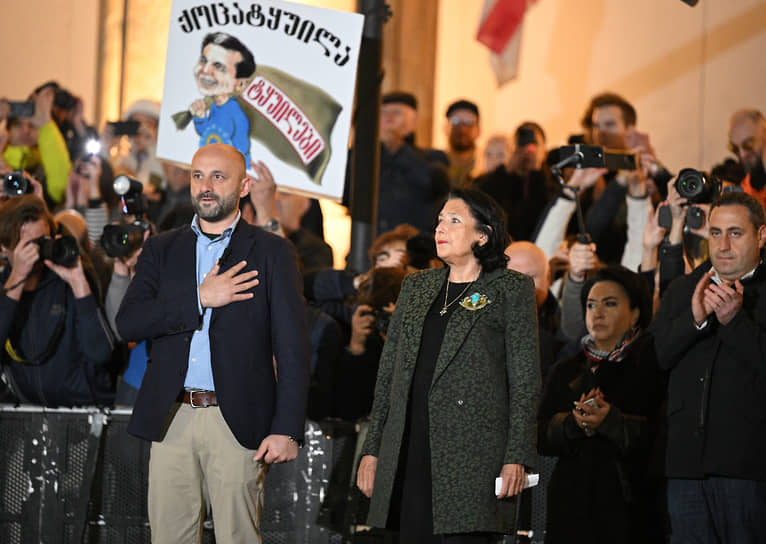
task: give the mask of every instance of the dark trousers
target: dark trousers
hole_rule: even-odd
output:
[[[730,543],[745,544],[754,544],[766,542],[766,482],[722,477],[709,477],[704,479],[669,479],[667,485],[667,493],[671,527],[671,544],[726,544]]]

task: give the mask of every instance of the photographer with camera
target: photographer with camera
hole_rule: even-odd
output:
[[[139,180],[144,186],[144,192],[153,197],[158,189],[165,187],[165,173],[161,163],[156,156],[156,150],[160,110],[160,103],[147,99],[140,99],[131,104],[123,115],[123,121],[107,122],[102,132],[102,156],[110,160],[113,169],[127,174]]]
[[[506,213],[506,222],[508,231],[514,241],[529,240],[541,215],[547,204],[558,189],[549,175],[543,168],[546,155],[544,131],[538,124],[533,122],[524,122],[515,129],[513,152],[507,165],[501,165],[491,172],[478,177],[475,181],[475,186],[493,197]]]
[[[376,267],[370,270],[360,285],[355,309],[351,321],[351,334],[345,353],[340,358],[336,372],[335,387],[336,391],[334,412],[336,416],[346,420],[354,420],[368,415],[372,406],[379,362],[388,325],[400,291],[402,282],[407,273],[404,268],[394,267]]]
[[[43,184],[46,198],[50,204],[58,204],[63,200],[71,164],[65,140],[52,118],[52,110],[56,89],[48,83],[33,91],[28,103],[10,102],[5,99],[0,99],[0,122],[6,121],[7,145],[2,151],[2,159],[10,170],[24,170],[29,172]]]
[[[82,214],[86,221],[89,238],[94,244],[98,243],[105,226],[120,219],[120,200],[113,188],[114,176],[110,163],[96,154],[88,153],[80,156],[75,162],[69,177],[65,200],[65,208],[76,210]]]
[[[641,261],[641,240],[652,197],[659,182],[663,187],[670,176],[657,160],[647,135],[636,130],[637,115],[634,107],[622,97],[613,93],[604,93],[593,97],[582,122],[586,136],[575,138],[602,147],[604,159],[611,158],[616,162],[601,162],[606,168],[576,168],[566,184],[578,189],[577,195],[582,207],[586,230],[597,245],[599,258],[606,263],[619,263],[634,271]],[[564,218],[568,221],[575,209],[572,192],[564,190],[544,213],[535,235],[536,242],[550,257],[558,246],[561,218],[554,215],[569,213]],[[573,234],[576,225],[570,222],[567,231]],[[552,230],[546,224],[549,220],[557,225]],[[560,202],[568,198],[572,202]]]
[[[0,336],[5,345],[0,357],[5,374],[18,401],[53,407],[111,403],[113,398],[113,376],[109,367],[113,346],[112,335],[94,294],[94,288],[84,268],[76,241],[70,236],[57,237],[57,226],[43,201],[34,195],[24,195],[6,201],[0,208],[0,250],[9,264],[0,276],[3,286],[0,296]]]

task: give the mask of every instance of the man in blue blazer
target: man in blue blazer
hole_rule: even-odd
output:
[[[247,176],[244,158],[233,146],[213,144],[200,148],[193,157],[191,171],[191,195],[196,214],[191,224],[147,240],[136,267],[136,274],[124,298],[116,322],[121,337],[130,341],[148,339],[151,346],[148,363],[128,430],[139,437],[153,441],[149,469],[149,515],[153,542],[199,542],[205,507],[203,490],[210,499],[218,542],[261,542],[259,526],[263,499],[263,481],[269,464],[295,459],[303,434],[308,384],[308,342],[296,255],[289,242],[240,220],[238,200],[249,193],[251,180]]]

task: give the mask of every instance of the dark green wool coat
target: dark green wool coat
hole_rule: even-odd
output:
[[[428,400],[432,478],[434,534],[482,531],[509,533],[513,526],[516,499],[498,500],[494,494],[494,482],[504,464],[515,463],[533,466],[536,459],[536,414],[540,384],[534,287],[530,277],[504,269],[482,274],[466,294],[480,293],[487,296],[492,303],[473,311],[460,306],[451,314],[437,361]],[[368,523],[382,528],[386,524],[407,415],[408,398],[421,339],[425,317],[446,279],[448,268],[414,273],[405,279],[381,357],[369,430],[361,455],[376,455],[378,461]]]

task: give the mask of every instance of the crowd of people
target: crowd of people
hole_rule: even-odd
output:
[[[561,145],[598,146],[624,163],[557,168],[568,148],[547,141],[542,125],[527,120],[508,134],[489,137],[483,154],[478,148],[481,112],[471,100],[455,100],[445,111],[448,150],[417,146],[417,98],[402,90],[382,96],[377,231],[367,270],[335,270],[317,201],[280,190],[267,165],[253,157],[250,163],[227,146],[202,146],[187,169],[155,157],[160,104],[140,99],[100,132],[85,122],[81,100],[54,81],[31,92],[27,112],[0,99],[0,171],[4,183],[0,215],[0,335],[3,341],[0,401],[53,407],[135,405],[130,431],[154,442],[150,470],[150,522],[158,535],[194,534],[206,499],[221,537],[258,522],[267,465],[296,457],[304,418],[369,423],[355,482],[370,499],[370,524],[401,535],[401,542],[491,542],[514,528],[518,496],[539,455],[557,458],[547,489],[546,542],[760,542],[766,539],[766,423],[766,317],[762,252],[766,237],[766,120],[758,110],[742,109],[730,116],[729,156],[705,172],[662,162],[628,100],[614,93],[599,94],[586,106],[580,130]],[[219,408],[196,430],[199,406]],[[192,505],[173,500],[193,488]],[[209,465],[192,471],[195,455]],[[129,180],[131,189],[117,188],[116,179]]]

